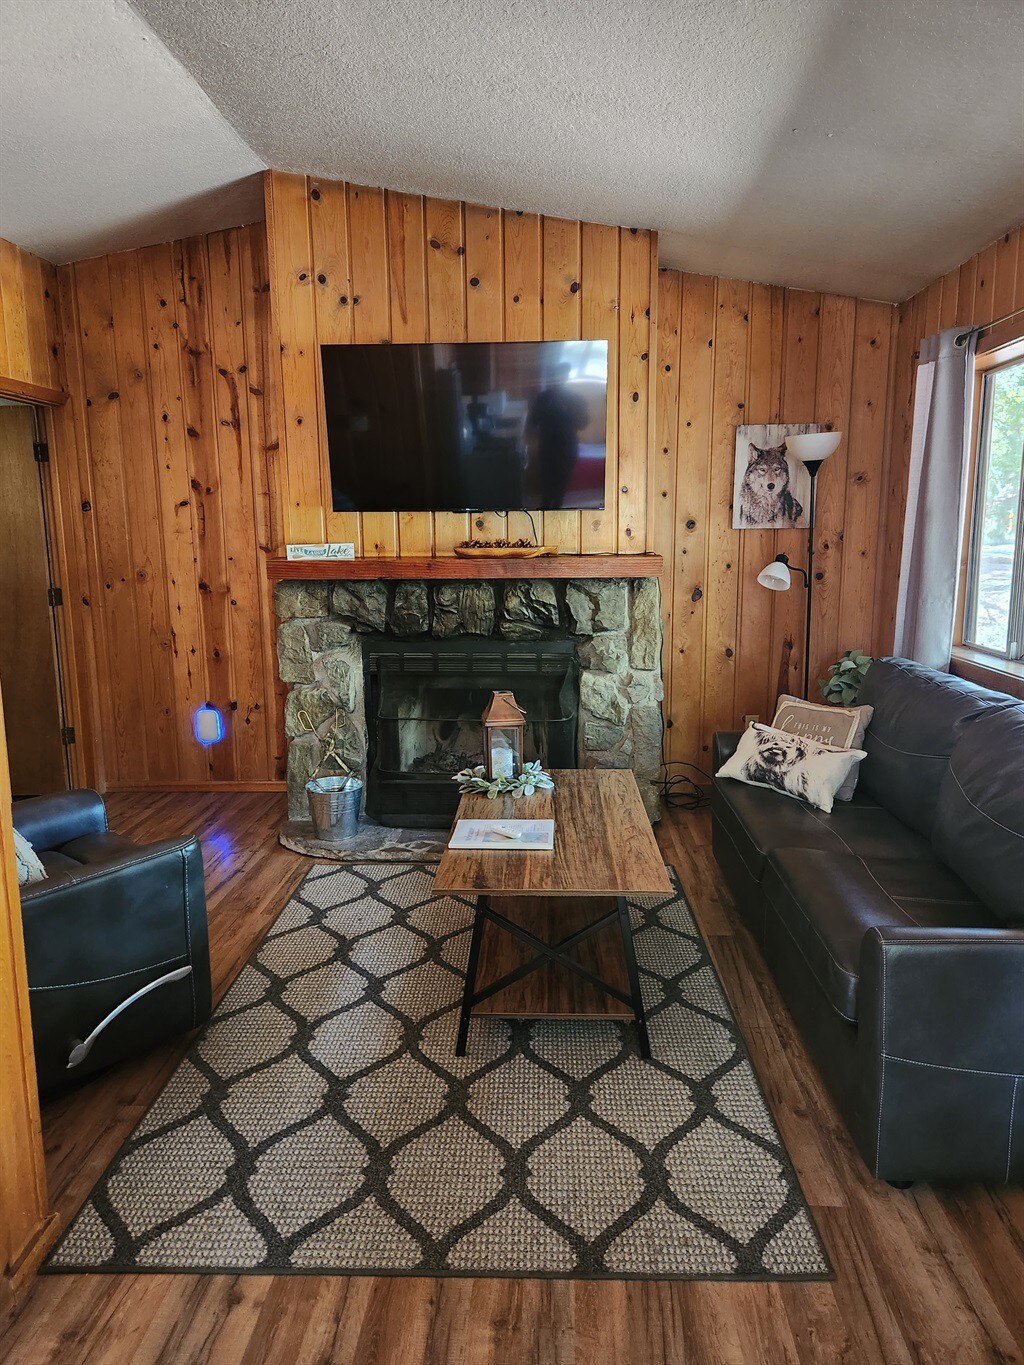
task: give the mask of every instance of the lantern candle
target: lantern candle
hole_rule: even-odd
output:
[[[486,768],[488,779],[492,781],[500,777],[514,780],[523,772],[523,742],[525,730],[525,714],[516,702],[513,693],[509,691],[495,691],[482,717],[484,727]]]

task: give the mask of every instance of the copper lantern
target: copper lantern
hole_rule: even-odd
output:
[[[516,779],[523,772],[523,745],[525,729],[525,714],[515,700],[513,693],[509,691],[494,691],[491,700],[483,714],[485,759],[487,778],[492,781],[498,778]]]

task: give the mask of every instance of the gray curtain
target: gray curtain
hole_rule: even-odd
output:
[[[943,670],[950,664],[969,459],[968,447],[977,333],[971,333],[959,347],[955,341],[965,330],[961,327],[946,330],[921,342],[916,382],[910,463],[894,647],[895,654]]]

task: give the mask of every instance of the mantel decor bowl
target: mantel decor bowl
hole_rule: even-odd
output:
[[[517,547],[486,547],[454,546],[454,553],[456,557],[467,559],[530,558],[550,556],[558,556],[558,546],[548,546]]]

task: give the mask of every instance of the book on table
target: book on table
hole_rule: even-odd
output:
[[[554,821],[550,819],[522,820],[511,819],[460,819],[456,823],[447,846],[453,849],[511,851],[552,851],[554,846]]]

